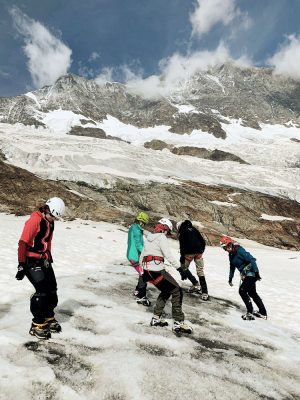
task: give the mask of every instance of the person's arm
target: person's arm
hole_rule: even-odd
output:
[[[160,243],[161,251],[164,257],[171,265],[173,267],[176,269],[177,269],[181,266],[178,265],[178,263],[173,256],[170,250],[168,245],[168,241],[165,235],[161,235]]]
[[[39,231],[40,227],[39,220],[33,215],[25,224],[21,237],[18,244],[18,262],[17,273],[15,277],[18,280],[22,280],[25,275],[26,255],[28,247],[33,244],[33,240]]]
[[[136,226],[134,226],[133,229],[133,239],[137,250],[139,254],[141,254],[144,246],[143,237],[142,231]]]
[[[228,282],[230,286],[234,285],[232,284],[232,280],[234,276],[235,271],[235,267],[234,266],[230,264],[229,277]]]
[[[194,228],[198,238],[201,248],[201,253],[204,253],[206,245],[206,243],[203,237],[199,231],[198,229]]]

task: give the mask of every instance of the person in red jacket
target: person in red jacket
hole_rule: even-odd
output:
[[[48,339],[52,336],[50,332],[61,332],[61,327],[55,318],[54,310],[58,303],[56,278],[52,266],[51,244],[54,228],[54,221],[64,215],[65,207],[63,200],[57,197],[53,197],[48,200],[44,206],[40,207],[38,211],[33,212],[30,217],[26,222],[18,244],[18,271],[16,275],[16,280],[21,280],[26,276],[35,288],[35,293],[31,296],[30,305],[30,309],[33,316],[32,323],[29,333],[41,339]]]

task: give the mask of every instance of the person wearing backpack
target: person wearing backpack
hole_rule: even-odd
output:
[[[184,320],[184,315],[182,308],[183,293],[181,288],[175,279],[166,269],[165,263],[168,262],[172,268],[176,269],[181,272],[179,263],[174,258],[169,248],[167,236],[171,233],[173,227],[172,222],[166,217],[160,219],[154,228],[154,233],[151,233],[146,237],[142,256],[144,272],[143,279],[148,282],[151,283],[159,289],[160,293],[157,299],[154,309],[154,314],[150,323],[151,326],[167,326],[168,322],[163,317],[163,312],[167,301],[171,296],[173,325],[172,330],[176,333],[184,333],[191,334],[193,330]]]
[[[233,286],[232,280],[234,276],[235,268],[240,272],[241,282],[239,289],[239,293],[245,305],[247,310],[246,314],[242,315],[242,320],[254,320],[255,316],[267,320],[267,312],[262,300],[256,291],[256,282],[261,279],[255,258],[240,245],[228,236],[222,235],[220,239],[220,246],[228,253],[230,266],[229,278],[228,282],[230,286]],[[254,311],[251,298],[258,307],[258,311]]]
[[[185,220],[185,221],[177,223],[178,237],[179,242],[180,246],[180,259],[181,267],[183,271],[182,279],[190,279],[193,285],[189,290],[189,292],[196,292],[201,293],[202,300],[207,301],[209,298],[207,285],[204,270],[203,253],[204,253],[206,244],[204,239],[198,229],[193,226],[191,220]],[[189,270],[190,265],[193,260],[196,265],[196,270],[199,281],[199,283]]]
[[[26,276],[35,289],[35,293],[31,296],[30,303],[30,310],[33,316],[31,327],[29,333],[39,339],[47,339],[51,338],[51,333],[59,333],[62,329],[55,317],[54,310],[58,303],[56,278],[52,265],[53,261],[51,252],[54,227],[54,222],[62,217],[65,211],[65,205],[63,199],[56,197],[52,197],[37,211],[33,212],[25,223],[18,245],[18,270],[15,278],[20,281]]]

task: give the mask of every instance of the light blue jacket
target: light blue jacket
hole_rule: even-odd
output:
[[[143,231],[141,227],[138,223],[134,223],[129,229],[128,233],[127,252],[127,258],[128,260],[139,261],[139,258],[144,246]]]

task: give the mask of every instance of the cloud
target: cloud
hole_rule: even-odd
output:
[[[98,59],[99,57],[100,59],[101,54],[96,52],[92,52],[88,60],[88,62],[92,62]]]
[[[159,76],[153,75],[143,80],[140,75],[134,76],[133,72],[131,78],[127,80],[127,86],[134,92],[147,98],[154,98],[168,95],[178,83],[190,78],[197,72],[206,70],[214,65],[223,63],[231,59],[229,52],[225,45],[222,43],[213,51],[204,50],[192,53],[191,55],[185,56],[175,53],[171,57],[161,60],[159,66],[161,73]]]
[[[300,81],[300,70],[299,66],[300,62],[300,36],[291,35],[287,37],[287,42],[281,47],[279,51],[272,56],[267,62],[274,68],[274,74],[281,74],[292,78]]]
[[[235,18],[241,14],[238,8],[236,8],[235,1],[237,0],[198,0],[198,5],[193,14],[190,15],[190,21],[192,25],[192,35],[202,36],[210,31],[216,24],[221,23],[224,25],[229,25]]]
[[[101,72],[95,79],[96,83],[97,83],[100,85],[105,83],[109,81],[110,82],[114,80],[113,78],[114,76],[114,68],[110,67],[104,67]]]
[[[56,79],[65,74],[66,74],[71,64],[71,57],[72,51],[58,38],[49,32],[49,30],[39,22],[32,19],[20,11],[17,7],[10,8],[10,11],[15,26],[18,32],[23,36],[25,43],[23,47],[24,52],[28,59],[27,66],[31,76],[34,86],[38,88],[54,83]]]

